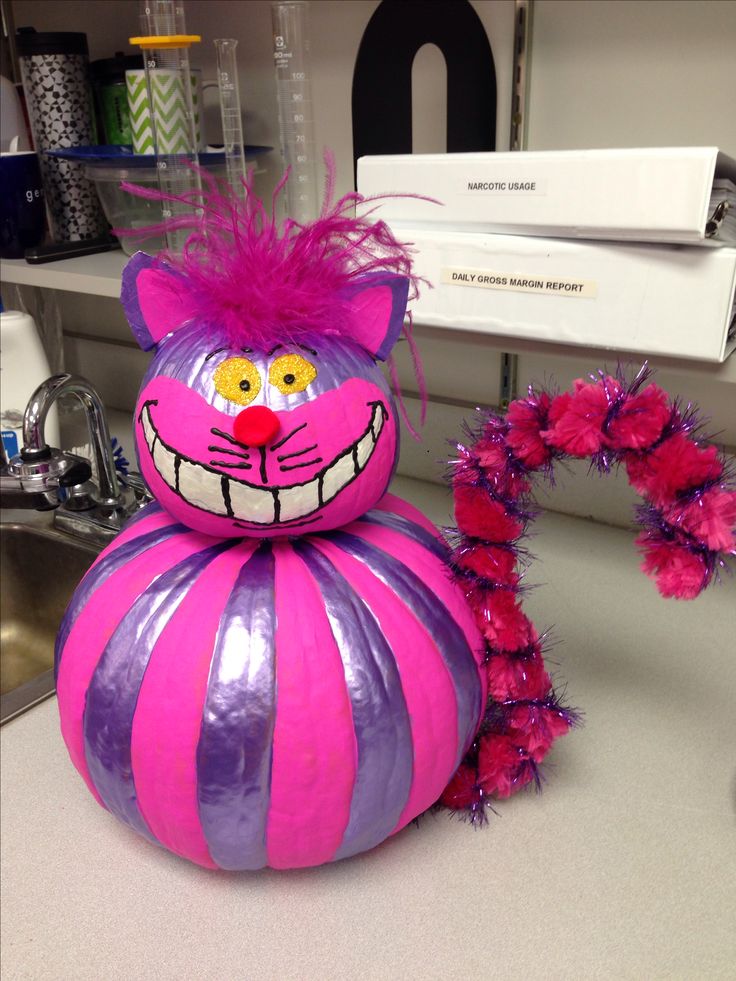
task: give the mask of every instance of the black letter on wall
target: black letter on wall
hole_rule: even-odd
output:
[[[495,151],[496,107],[496,76],[492,50],[482,23],[468,0],[383,0],[374,13],[361,40],[353,78],[352,103],[354,161],[365,154],[412,153],[412,101],[411,84],[412,64],[418,50],[425,44],[434,44],[442,51],[447,65],[447,152]]]

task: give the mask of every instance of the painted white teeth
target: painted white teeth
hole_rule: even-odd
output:
[[[142,422],[145,438],[150,452],[153,443],[156,437],[156,433],[150,415],[150,408],[147,408],[146,412],[142,414]]]
[[[364,469],[371,456],[383,427],[385,419],[383,405],[374,403],[369,428],[361,439],[348,449],[327,469],[305,484],[274,488],[252,485],[185,459],[161,442],[152,420],[150,405],[146,405],[141,420],[147,445],[157,471],[169,487],[181,496],[187,503],[213,514],[255,524],[269,524],[292,521],[307,516],[329,502]]]
[[[292,520],[308,514],[316,510],[319,506],[319,495],[318,478],[304,485],[288,488],[280,488],[278,494],[280,507],[279,520],[283,522]]]
[[[179,457],[178,488],[176,483],[172,482],[168,485],[177,491],[187,502],[216,514],[226,515],[227,511],[221,494],[221,483],[222,479],[219,475]]]
[[[351,452],[342,457],[334,464],[330,468],[323,476],[322,491],[322,499],[325,504],[332,500],[337,494],[355,475],[352,453]]]
[[[370,431],[373,437],[373,441],[376,442],[383,426],[384,420],[384,416],[380,406],[376,405],[375,404],[372,418],[371,420]]]
[[[176,477],[175,472],[175,457],[163,446],[159,440],[154,440],[152,457],[157,470],[169,486],[175,486]]]
[[[259,488],[232,480],[228,480],[228,489],[233,517],[252,522],[268,524],[275,522],[275,513],[274,497],[271,490]]]
[[[358,466],[361,470],[363,469],[372,452],[374,444],[374,439],[372,433],[369,431],[360,441],[357,446],[356,455]]]

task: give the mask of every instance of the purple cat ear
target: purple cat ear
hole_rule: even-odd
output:
[[[150,350],[165,336],[191,319],[192,313],[181,287],[181,276],[161,262],[143,252],[137,252],[125,266],[122,276],[121,303],[135,338],[143,350]]]
[[[348,301],[352,313],[351,336],[378,360],[386,360],[401,333],[408,297],[409,281],[407,277],[389,273],[371,273],[359,279],[341,291],[341,296]]]

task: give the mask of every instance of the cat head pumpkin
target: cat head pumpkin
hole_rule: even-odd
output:
[[[138,252],[123,271],[122,304],[140,347],[156,351],[143,382],[135,413],[135,434],[141,472],[157,501],[182,523],[208,535],[269,537],[330,529],[346,524],[372,507],[386,491],[398,458],[398,422],[394,400],[377,362],[388,357],[401,332],[411,280],[407,254],[398,246],[386,257],[386,227],[345,216],[345,199],[309,226],[286,223],[280,233],[257,201],[233,203],[211,192],[209,210],[229,211],[226,233],[211,220],[206,231],[192,235],[183,256],[155,259]],[[382,260],[369,251],[372,236],[384,245]]]

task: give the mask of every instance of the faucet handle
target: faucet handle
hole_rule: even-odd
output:
[[[135,471],[124,474],[119,474],[119,478],[125,487],[133,491],[136,505],[140,507],[150,502],[153,498],[148,489],[141,474]]]
[[[86,460],[82,460],[73,464],[64,471],[59,478],[59,487],[69,490],[63,505],[67,510],[74,512],[90,511],[96,507],[96,501],[94,495],[95,485],[87,482],[91,481],[92,471],[90,464]]]
[[[11,459],[3,475],[3,481],[12,481],[12,490],[21,493],[24,499],[23,506],[43,510],[59,507],[66,495],[61,489],[61,482],[65,474],[86,462],[79,457],[65,453],[55,448],[46,448],[49,453],[41,453],[30,460],[25,458],[22,451]]]
[[[24,445],[19,451],[19,455],[24,463],[32,464],[51,460],[54,455],[54,448],[45,443],[44,445],[36,448],[29,448]]]
[[[92,473],[90,464],[83,459],[78,462],[74,463],[63,472],[59,478],[59,484],[61,487],[68,488],[83,484],[91,479]]]

